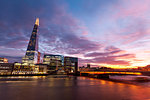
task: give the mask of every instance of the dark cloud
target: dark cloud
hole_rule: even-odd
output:
[[[98,57],[91,60],[93,63],[101,63],[115,65],[130,65],[130,61],[121,60],[117,60],[115,56],[108,56],[106,57]]]
[[[81,61],[81,64],[91,63],[100,64],[104,64],[117,65],[124,65],[128,66],[131,65],[130,61],[122,60],[117,60],[117,56],[104,56],[100,57],[95,57],[91,59],[82,59],[78,60]]]
[[[110,46],[105,48],[105,52],[96,52],[88,53],[83,56],[88,57],[93,57],[90,59],[82,59],[80,60],[84,63],[91,63],[104,64],[119,65],[131,65],[131,62],[130,61],[126,61],[130,59],[136,60],[135,54],[129,54],[125,53],[125,51],[120,49],[113,46]],[[123,60],[120,60],[121,59]]]
[[[118,48],[113,46],[109,46],[105,48],[105,51],[110,52],[116,52],[123,51]]]
[[[111,52],[103,52],[105,53],[97,52],[94,52],[86,54],[83,56],[88,57],[92,57],[103,56],[107,56],[111,54]]]
[[[121,54],[123,55],[118,55],[114,57],[121,59],[119,58],[126,59],[132,59],[136,58],[135,54]]]
[[[109,56],[114,54],[118,54],[119,53],[124,52],[124,50],[120,50],[120,49],[113,46],[108,46],[110,47],[106,47],[104,52],[96,52],[88,53],[83,56],[88,57],[96,57],[105,56]]]

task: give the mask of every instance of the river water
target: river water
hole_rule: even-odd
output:
[[[40,76],[20,77],[0,77],[0,100],[150,100],[150,92],[149,81],[148,83],[144,83],[130,84],[115,82],[104,80],[90,78],[84,77],[72,77],[74,76],[67,77],[59,76],[55,76],[51,75],[53,76],[46,76],[40,77]]]

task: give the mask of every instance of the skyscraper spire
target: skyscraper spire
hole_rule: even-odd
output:
[[[22,62],[25,63],[33,64],[37,63],[38,55],[38,30],[39,22],[39,18],[36,18],[35,24],[31,35],[30,40],[28,44],[27,50],[25,56],[24,58],[23,56]]]
[[[35,24],[39,26],[39,18],[36,18],[36,20]]]
[[[33,50],[38,51],[38,30],[39,22],[39,18],[37,18],[32,32],[29,43],[27,49],[28,51]]]

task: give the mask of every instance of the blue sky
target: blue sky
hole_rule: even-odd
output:
[[[89,63],[94,66],[99,66],[104,65],[114,67],[116,66],[123,67],[144,66],[150,63],[149,58],[150,60],[150,48],[149,44],[150,40],[150,29],[149,31],[150,25],[149,26],[150,18],[150,13],[149,15],[150,7],[149,8],[150,1],[148,0],[98,0],[31,0],[1,0],[0,3],[0,53],[1,57],[5,57],[9,59],[10,62],[21,60],[21,57],[24,56],[36,17],[40,17],[39,38],[39,50],[43,53],[60,54],[79,57],[79,64],[82,65]]]

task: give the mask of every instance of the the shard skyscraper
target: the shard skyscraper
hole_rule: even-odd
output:
[[[31,35],[30,40],[28,44],[28,46],[26,52],[25,57],[22,58],[22,63],[32,64],[36,64],[38,60],[38,32],[39,22],[39,18],[36,18],[36,21]]]

